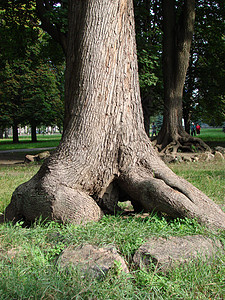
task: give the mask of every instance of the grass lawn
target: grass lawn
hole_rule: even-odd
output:
[[[213,259],[207,262],[201,259],[178,267],[166,274],[162,274],[157,268],[147,271],[139,270],[130,265],[130,274],[128,275],[122,273],[116,268],[107,274],[104,279],[93,279],[81,276],[78,269],[71,269],[64,271],[57,267],[56,260],[58,256],[64,248],[72,244],[76,245],[91,243],[101,246],[112,245],[118,249],[128,263],[135,252],[149,237],[156,236],[168,237],[201,234],[212,236],[220,240],[225,246],[225,232],[212,232],[200,225],[196,221],[176,219],[170,220],[153,214],[147,218],[133,217],[125,218],[121,215],[103,217],[98,223],[89,223],[85,225],[66,225],[62,226],[52,222],[45,224],[38,222],[29,228],[24,228],[19,223],[14,226],[7,224],[0,225],[0,299],[102,299],[180,299],[224,299],[225,291],[225,254],[221,252]],[[220,204],[224,204],[224,198],[225,192],[224,188],[225,168],[221,163],[201,162],[169,165],[177,174],[187,179]],[[36,165],[0,167],[0,198],[1,212],[9,202],[11,195],[17,185],[29,179],[37,171],[40,166]],[[8,250],[11,255],[7,255]]]
[[[199,137],[208,144],[211,148],[215,148],[216,146],[220,146],[225,148],[225,134],[222,130],[222,128],[202,128],[201,131],[200,135],[197,137]]]
[[[61,138],[61,135],[57,134],[51,135],[46,135],[38,134],[37,137],[38,140],[37,143],[32,143],[31,141],[31,137],[29,136],[25,136],[19,137],[19,142],[18,144],[14,144],[12,140],[12,138],[6,139],[0,139],[0,150],[4,150],[21,149],[43,148],[50,147],[57,147]]]

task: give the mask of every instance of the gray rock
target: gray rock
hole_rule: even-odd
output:
[[[197,156],[196,155],[193,159],[194,162],[198,162],[199,161],[199,157]]]
[[[49,157],[50,156],[50,152],[49,151],[46,151],[39,153],[35,155],[29,155],[29,154],[25,156],[25,161],[23,162],[28,163],[30,163],[31,162],[43,160]]]
[[[66,268],[70,266],[78,267],[82,273],[90,275],[94,277],[100,277],[106,274],[109,270],[113,268],[117,268],[117,271],[122,271],[126,273],[130,273],[124,259],[118,254],[115,248],[111,247],[99,248],[92,245],[88,244],[77,247],[73,245],[65,249],[60,256],[58,261],[58,265],[62,268]]]
[[[225,148],[221,147],[222,146],[217,146],[216,148],[215,146],[215,151],[219,152],[223,154],[225,154]]]
[[[204,152],[206,153],[201,154],[199,158],[200,161],[209,161],[214,159],[214,155],[213,154],[209,152]]]
[[[25,156],[25,161],[23,162],[28,163],[36,161],[35,160],[35,156],[33,155],[29,155],[29,154]]]
[[[182,158],[184,162],[192,162],[192,157],[183,155],[183,157]]]
[[[169,163],[176,162],[176,160],[175,155],[170,154],[166,154],[162,156],[161,155],[161,159],[166,163]]]
[[[50,156],[50,152],[49,151],[46,151],[42,152],[34,156],[38,159],[41,160],[48,158]]]
[[[224,157],[222,153],[217,151],[216,151],[214,155],[214,159],[218,161],[223,161],[224,159]]]
[[[220,242],[206,237],[200,236],[186,236],[184,237],[171,237],[167,239],[165,238],[154,238],[150,239],[147,243],[143,244],[136,252],[133,258],[134,264],[142,269],[151,270],[152,264],[157,265],[160,271],[164,272],[172,268],[177,265],[191,261],[200,257],[202,259],[206,259],[210,257],[213,257],[222,246]]]

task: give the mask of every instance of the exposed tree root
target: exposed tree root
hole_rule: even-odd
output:
[[[191,153],[198,152],[204,152],[208,151],[211,152],[211,150],[209,146],[199,138],[194,137],[187,135],[185,136],[180,136],[172,141],[164,147],[163,146],[162,144],[157,144],[157,139],[153,140],[153,144],[157,147],[158,151],[163,154],[175,154],[179,152],[193,152]]]
[[[11,202],[5,211],[5,219],[15,222],[23,220],[27,223],[33,222],[40,217],[45,220],[54,220],[62,223],[69,222],[78,224],[90,221],[98,221],[104,214],[93,198],[83,191],[70,188],[57,182],[52,183],[48,185],[48,180],[41,182],[37,179],[37,175],[29,181],[19,186],[13,194]]]
[[[126,173],[122,174],[120,180],[120,184],[126,192],[132,196],[133,201],[138,202],[144,211],[157,211],[164,212],[168,215],[174,217],[181,217],[196,218],[201,223],[213,228],[220,228],[225,229],[225,215],[218,205],[217,205],[199,190],[185,180],[177,176],[169,169],[162,173],[155,173],[155,177],[149,176],[149,171],[142,167],[137,168],[133,168]]]

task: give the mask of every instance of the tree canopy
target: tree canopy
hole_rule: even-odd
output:
[[[28,3],[21,1],[8,1],[1,6],[1,25],[0,29],[1,33],[1,70],[0,74],[1,80],[0,86],[1,96],[1,104],[0,109],[1,113],[0,122],[0,127],[15,126],[14,136],[16,143],[18,140],[16,129],[18,125],[29,125],[34,128],[33,133],[36,133],[36,126],[45,125],[57,125],[62,128],[63,112],[64,108],[63,101],[63,97],[64,89],[63,85],[64,69],[64,58],[60,49],[38,26],[38,20],[35,13],[36,9],[33,1]],[[33,136],[32,140],[37,140]]]

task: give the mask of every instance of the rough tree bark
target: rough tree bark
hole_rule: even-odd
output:
[[[189,61],[191,43],[194,30],[195,12],[195,0],[185,0],[179,18],[176,14],[175,7],[175,1],[169,1],[163,0],[163,30],[164,34],[163,39],[163,70],[164,92],[164,103],[163,124],[155,142],[156,142],[158,149],[162,152],[177,152],[178,149],[182,151],[190,151],[193,144],[197,150],[203,151],[207,150],[210,151],[210,149],[201,139],[192,137],[186,132],[182,126],[182,107],[183,89]]]
[[[219,207],[199,190],[172,172],[161,160],[153,148],[144,130],[138,79],[133,10],[132,0],[114,0],[88,1],[81,0],[77,1],[69,1],[69,26],[67,50],[66,89],[66,106],[65,129],[62,140],[56,151],[42,166],[37,174],[29,181],[18,187],[13,194],[11,202],[5,212],[5,219],[16,221],[20,219],[31,221],[40,216],[61,222],[70,222],[79,223],[94,220],[99,220],[105,212],[114,212],[117,206],[117,202],[129,199],[133,202],[135,207],[148,211],[162,211],[174,217],[187,217],[196,218],[201,222],[213,227],[225,228],[225,215]]]

